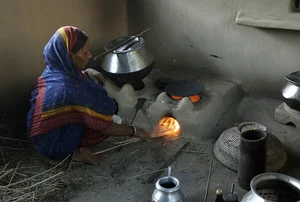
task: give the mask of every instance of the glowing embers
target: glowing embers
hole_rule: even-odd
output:
[[[156,137],[161,136],[178,136],[180,133],[180,126],[178,122],[175,118],[171,117],[163,117],[159,122],[156,129],[157,133],[155,135]]]
[[[193,103],[197,102],[202,98],[198,95],[192,95],[194,96],[189,96],[189,98]],[[181,96],[170,96],[175,100],[180,100],[184,97]]]

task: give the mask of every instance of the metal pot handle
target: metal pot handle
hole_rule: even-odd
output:
[[[121,52],[126,51],[131,48],[139,42],[140,42],[140,37],[138,37],[138,41],[133,41],[135,42],[130,43],[124,48],[121,50],[114,50],[113,53],[117,53],[116,54]],[[142,43],[141,46],[143,45]]]
[[[125,51],[129,49],[130,48],[132,48],[135,44],[139,42],[140,41],[136,41],[126,46],[122,51],[124,51],[125,49]]]

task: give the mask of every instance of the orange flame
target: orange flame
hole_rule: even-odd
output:
[[[158,126],[158,131],[160,131],[160,135],[158,136],[178,136],[180,133],[180,126],[177,120],[171,117],[164,117],[159,121]]]
[[[194,96],[189,96],[189,98],[193,103],[197,102],[202,98],[198,95],[192,95]],[[171,96],[173,99],[178,100],[182,99],[184,97],[180,96]]]

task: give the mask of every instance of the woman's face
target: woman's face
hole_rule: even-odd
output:
[[[73,62],[74,62],[78,69],[82,70],[85,69],[86,65],[87,65],[90,58],[92,58],[92,55],[90,51],[90,44],[89,39],[88,39],[85,44],[80,50],[75,53],[71,53],[72,59],[73,57]]]

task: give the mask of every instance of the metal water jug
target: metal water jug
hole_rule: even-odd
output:
[[[171,175],[171,170],[169,166],[169,173],[167,177],[160,178],[156,183],[156,188],[153,193],[152,196],[152,202],[183,202],[185,201],[184,196],[180,189],[180,184],[178,179],[172,176]]]

